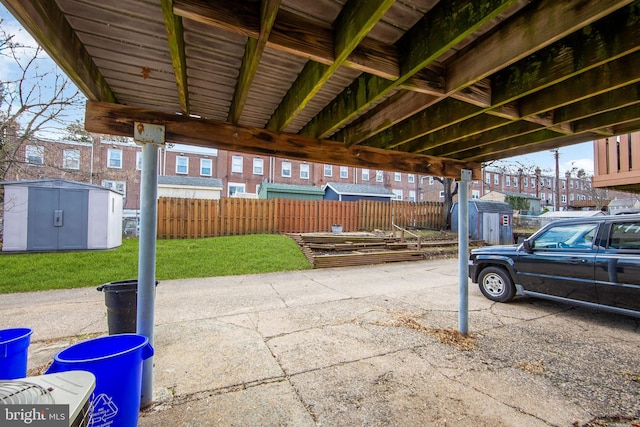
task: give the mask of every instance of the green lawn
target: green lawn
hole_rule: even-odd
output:
[[[295,242],[285,236],[275,235],[248,235],[240,236],[182,240],[161,240],[157,242],[156,267],[156,277],[159,281],[171,279],[220,276],[309,269],[311,266]],[[0,254],[0,294],[5,293],[97,286],[108,282],[136,278],[138,269],[138,239],[124,239],[121,247],[112,250],[56,253],[12,254]]]

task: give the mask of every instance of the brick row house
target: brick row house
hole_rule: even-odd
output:
[[[159,149],[158,162],[159,175],[189,178],[219,179],[222,183],[222,197],[257,197],[259,187],[264,182],[321,187],[330,182],[335,182],[384,186],[395,194],[397,200],[410,201],[442,201],[444,197],[443,186],[435,177],[324,164],[245,154],[179,144],[169,144]],[[125,210],[139,210],[142,148],[126,138],[113,139],[94,134],[92,142],[38,140],[34,143],[26,143],[19,149],[16,162],[5,175],[5,181],[29,179],[58,178],[91,183],[115,189],[123,193]],[[541,174],[539,170],[532,175],[525,174],[521,171],[514,173],[488,168],[483,173],[484,180],[473,181],[470,190],[470,197],[479,198],[492,191],[497,191],[531,196],[541,199],[543,208],[554,209],[555,177]],[[560,194],[559,209],[564,210],[585,207],[596,207],[590,178],[566,174],[560,179]]]

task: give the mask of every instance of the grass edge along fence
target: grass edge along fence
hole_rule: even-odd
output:
[[[332,225],[341,225],[344,232],[382,230],[390,230],[393,223],[402,227],[431,229],[438,230],[444,228],[446,213],[442,202],[359,201],[349,202],[324,200],[260,199],[224,198],[216,200],[160,197],[158,201],[158,221],[157,238],[165,239],[201,238],[234,235],[330,232]]]

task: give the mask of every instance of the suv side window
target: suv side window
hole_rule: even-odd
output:
[[[531,246],[536,249],[554,249],[558,248],[563,249],[567,248],[576,249],[591,249],[597,229],[598,223],[581,223],[577,224],[560,225],[550,228],[537,237]]]
[[[622,223],[613,223],[607,248],[619,250],[640,250],[640,222],[626,222]]]

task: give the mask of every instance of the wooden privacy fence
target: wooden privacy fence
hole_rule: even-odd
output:
[[[214,237],[227,235],[329,232],[333,225],[341,225],[344,232],[355,231],[390,230],[393,224],[403,227],[433,229],[441,229],[445,223],[444,203],[438,202],[388,202],[368,201],[346,202],[322,200],[318,201],[279,199],[257,199],[225,198],[218,200],[175,198],[162,198],[158,202],[158,238],[166,239]]]

